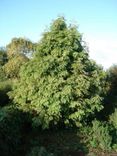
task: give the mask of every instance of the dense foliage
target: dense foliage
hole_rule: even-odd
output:
[[[7,56],[6,49],[4,48],[0,48],[0,66],[3,66],[7,61]]]
[[[44,33],[43,37],[37,47],[37,52],[35,53],[35,57],[24,66],[23,67],[20,73],[20,78],[19,82],[15,86],[13,91],[9,94],[20,109],[31,112],[34,116],[33,120],[36,125],[42,125],[43,129],[49,127],[49,125],[64,124],[69,126],[71,125],[75,125],[79,127],[90,115],[102,109],[103,90],[105,75],[102,69],[93,61],[89,59],[88,53],[83,46],[82,35],[78,32],[76,27],[68,26],[66,24],[64,18],[59,18],[52,23],[49,31]]]
[[[4,71],[1,65],[0,68],[0,82],[1,82],[5,80],[6,80],[6,76]]]
[[[26,63],[29,59],[23,54],[18,54],[16,55],[10,59],[9,60],[4,66],[4,71],[7,77],[10,78],[15,78],[19,77],[19,72],[22,65]]]
[[[111,115],[115,110],[116,107],[117,109],[117,65],[115,65],[111,66],[106,72],[106,76],[107,74],[106,79],[106,86],[105,91],[106,89],[106,93],[104,97],[104,108],[101,113],[102,119],[107,119],[105,120],[109,119],[109,115]]]
[[[107,70],[108,77],[109,89],[108,98],[109,96],[108,100],[111,101],[111,106],[113,106],[113,108],[117,107],[117,103],[116,105],[117,101],[117,65],[113,65],[115,66],[110,67],[108,71]]]
[[[29,40],[24,38],[13,38],[11,42],[11,43],[8,44],[6,48],[7,50],[8,59],[9,58],[11,58],[18,54],[23,54],[29,56],[31,56],[35,49],[35,45]]]
[[[107,151],[107,155],[111,151],[117,151],[117,66],[115,65],[106,71],[103,70],[101,66],[97,65],[95,61],[91,60],[88,53],[87,47],[82,39],[82,36],[79,32],[76,26],[68,25],[63,17],[60,17],[53,22],[48,30],[44,32],[42,38],[39,42],[34,44],[29,40],[22,38],[13,38],[11,42],[4,48],[0,48],[0,156],[20,156],[18,155],[27,156],[50,156],[83,155],[91,151],[91,155],[101,155],[99,151]]]
[[[21,136],[22,127],[24,119],[21,113],[18,111],[14,109],[10,106],[6,106],[8,107],[1,108],[0,111],[0,155],[3,156],[7,156],[9,155],[16,156],[16,154],[17,154],[21,143],[21,139],[22,135]]]

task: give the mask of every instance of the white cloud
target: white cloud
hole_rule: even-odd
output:
[[[109,68],[111,65],[116,64],[117,64],[117,37],[115,36],[106,36],[102,37],[96,36],[85,36],[85,41],[88,43],[89,51],[90,58],[95,59],[97,63],[102,65],[105,69]]]

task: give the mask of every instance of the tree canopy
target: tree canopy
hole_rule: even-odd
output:
[[[29,57],[33,55],[32,54],[35,50],[35,44],[30,41],[30,40],[23,38],[13,38],[11,42],[12,43],[10,43],[6,46],[7,50],[8,58],[14,57],[14,55],[20,54],[24,54]]]
[[[78,31],[76,26],[67,26],[65,19],[61,17],[51,23],[50,30],[44,33],[43,37],[37,46],[37,50],[33,59],[31,60],[22,67],[20,73],[20,80],[16,84],[13,91],[9,93],[10,96],[19,109],[21,109],[24,111],[33,113],[33,121],[35,125],[40,125],[44,128],[48,128],[50,126],[58,124],[62,125],[81,126],[89,116],[103,108],[102,104],[103,96],[103,88],[104,84],[105,74],[100,66],[99,66],[93,61],[89,59],[89,56],[87,51],[83,45],[82,35]]]
[[[19,73],[21,66],[29,60],[24,54],[16,54],[13,58],[9,59],[9,61],[5,64],[3,68],[5,73],[8,78],[18,78],[19,77]]]
[[[106,71],[107,75],[106,81],[107,85],[107,93],[105,97],[104,98],[104,108],[102,112],[102,115],[106,117],[107,118],[108,118],[110,114],[114,112],[117,107],[117,65],[114,65],[112,66]]]

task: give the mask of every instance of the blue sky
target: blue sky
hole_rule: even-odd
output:
[[[97,61],[97,63],[102,64],[106,68],[112,65],[117,63],[117,6],[117,0],[0,0],[0,20],[1,18],[0,27],[0,46],[5,46],[10,42],[13,37],[25,37],[30,39],[35,42],[39,41],[41,35],[44,31],[49,26],[53,19],[55,19],[59,16],[65,16],[68,23],[73,23],[79,25],[79,31],[83,34],[83,38],[87,43],[89,47],[89,53],[90,57]]]

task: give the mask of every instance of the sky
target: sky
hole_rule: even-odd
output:
[[[106,70],[112,65],[117,63],[117,0],[0,0],[0,47],[5,46],[10,42],[12,38],[17,37],[24,37],[29,39],[34,42],[38,42],[41,37],[43,33],[58,16],[64,16],[67,22],[67,23],[71,24],[70,23],[78,25],[78,30],[83,36],[83,40],[86,41],[87,45],[89,48],[89,54],[90,58],[95,60],[98,64],[102,65]]]

